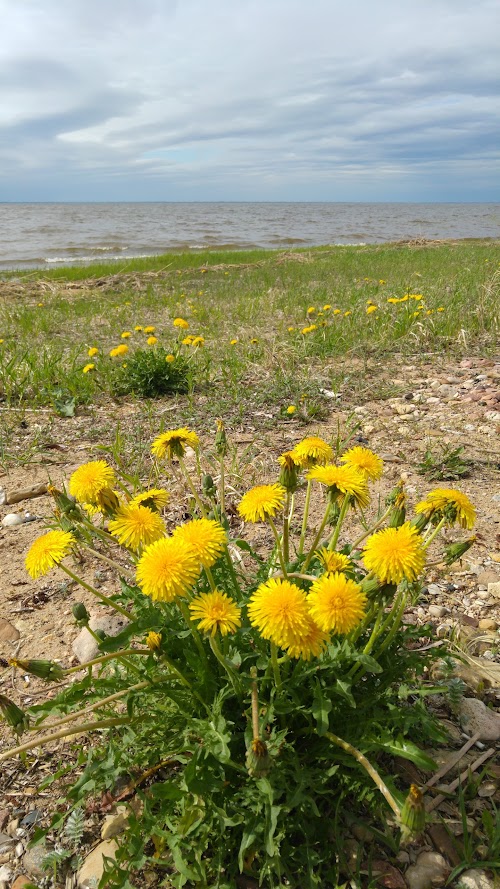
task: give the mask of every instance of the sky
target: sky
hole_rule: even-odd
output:
[[[211,0],[0,0],[0,201],[500,201],[500,2],[494,0]]]

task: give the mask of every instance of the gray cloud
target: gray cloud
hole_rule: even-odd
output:
[[[0,0],[5,45],[0,55],[0,200],[87,199],[290,199],[403,199],[500,200],[498,168],[499,120],[497,35],[500,30],[500,9],[494,0],[422,0],[418,5],[387,0],[361,0],[347,8],[337,0],[213,0],[210,5],[204,0],[70,0],[64,5],[57,0]]]

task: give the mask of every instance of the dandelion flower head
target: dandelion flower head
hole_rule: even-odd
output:
[[[109,353],[110,357],[114,358],[115,357],[119,357],[125,355],[128,351],[128,345],[124,344],[120,344],[120,345],[112,349]]]
[[[189,327],[189,323],[184,319],[180,317],[176,317],[173,322],[173,326],[180,329],[188,329]]]
[[[169,354],[165,357],[165,361],[168,363],[172,363],[175,361],[175,357],[173,354]]]
[[[197,434],[187,428],[183,427],[178,429],[165,432],[159,435],[153,443],[152,448],[153,455],[160,459],[167,459],[171,460],[175,457],[184,457],[186,447],[190,447],[196,450],[199,446],[199,439]]]
[[[115,481],[115,476],[114,471],[111,466],[102,460],[86,462],[76,470],[71,476],[69,482],[69,491],[79,502],[88,503],[94,506],[99,505],[98,500],[101,493],[106,489],[111,488]]]
[[[152,335],[147,338],[147,344],[152,346],[156,344],[158,341],[157,337]]]
[[[333,451],[330,445],[320,438],[315,436],[311,436],[304,439],[296,445],[292,450],[295,462],[304,469],[319,464],[323,465],[333,458]]]
[[[146,640],[146,644],[148,648],[152,651],[156,651],[160,649],[162,641],[162,638],[160,633],[154,631],[150,631],[147,635]]]
[[[476,511],[474,506],[466,495],[459,491],[452,489],[437,489],[430,492],[425,499],[416,505],[415,512],[427,514],[434,519],[440,520],[444,517],[448,525],[452,526],[456,522],[463,528],[471,529],[474,525],[476,516]]]
[[[93,363],[88,363],[83,367],[82,371],[85,375],[95,369],[95,364]]]
[[[120,544],[136,552],[165,536],[165,527],[161,518],[158,514],[145,506],[130,503],[118,508],[113,519],[107,524],[110,534],[117,539]]]
[[[172,537],[165,537],[151,544],[146,548],[137,565],[136,575],[138,584],[144,594],[150,596],[153,600],[171,602],[177,597],[185,595],[197,580],[200,570],[200,564],[196,553],[184,542]]]
[[[298,644],[302,641],[310,630],[310,620],[306,595],[299,587],[287,580],[276,578],[272,578],[260,585],[250,598],[247,608],[248,616],[251,624],[258,629],[263,638],[267,639],[284,648]]]
[[[323,651],[328,640],[328,634],[321,630],[313,620],[309,618],[305,629],[301,635],[297,637],[295,641],[287,647],[286,651],[290,657],[298,659],[309,660],[313,657],[319,657]]]
[[[94,347],[90,347],[88,350],[87,354],[89,358],[95,357],[98,353],[99,352],[98,348]]]
[[[170,494],[164,489],[159,489],[153,488],[136,494],[130,501],[130,505],[141,505],[153,510],[159,511],[166,506],[170,498]]]
[[[346,463],[356,469],[368,479],[373,480],[379,479],[383,471],[383,460],[370,449],[359,446],[355,446],[347,450],[340,458],[341,462]]]
[[[359,585],[339,572],[324,574],[312,583],[307,599],[311,616],[321,630],[338,634],[346,634],[358,626],[365,614],[366,597]]]
[[[76,542],[75,538],[71,533],[58,530],[52,530],[34,541],[29,550],[26,556],[25,563],[26,568],[30,576],[35,579],[45,574],[53,567],[59,564],[70,551],[72,546]]]
[[[250,522],[266,521],[269,518],[273,518],[277,512],[281,510],[285,502],[286,491],[284,487],[278,484],[257,486],[248,491],[241,500],[238,506],[238,511],[240,515],[245,521]]]
[[[192,619],[198,621],[198,629],[214,637],[218,631],[223,636],[234,632],[241,624],[240,609],[234,601],[225,593],[216,590],[208,593],[203,593],[193,599],[189,606]]]
[[[150,325],[143,327],[143,332],[148,335],[153,334],[154,334],[156,329],[155,326],[151,325]]]
[[[374,533],[366,542],[363,556],[364,562],[369,571],[373,571],[382,582],[399,584],[404,577],[410,581],[416,580],[425,566],[425,551],[421,537],[416,528],[406,521],[399,528],[388,528]]]
[[[210,568],[217,560],[223,551],[227,538],[224,528],[216,521],[210,519],[203,518],[193,520],[177,527],[172,535],[173,539],[182,541],[192,549],[203,566]]]
[[[337,466],[333,464],[318,466],[312,468],[307,475],[308,480],[317,481],[328,487],[330,493],[342,503],[346,495],[350,496],[359,507],[364,508],[369,504],[370,498],[366,479],[357,469],[349,465]]]
[[[323,566],[326,572],[330,573],[350,571],[353,566],[351,561],[347,555],[323,547],[315,553],[316,556]]]

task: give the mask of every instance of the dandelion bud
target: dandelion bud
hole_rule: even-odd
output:
[[[283,486],[289,493],[293,493],[297,490],[298,484],[298,467],[293,458],[292,452],[288,451],[283,454],[278,458],[281,468],[279,478],[279,484]]]
[[[72,613],[75,620],[79,626],[86,626],[88,623],[90,618],[87,610],[84,604],[80,602],[73,605],[72,609]]]
[[[161,648],[162,639],[161,634],[154,631],[150,631],[146,638],[146,644],[149,649],[153,652],[157,651]]]
[[[15,658],[9,661],[10,665],[17,667],[24,672],[31,674],[47,681],[58,682],[64,678],[64,669],[57,663],[49,660],[33,659],[22,660]]]
[[[116,512],[120,505],[119,499],[116,493],[111,488],[107,487],[102,489],[96,497],[96,502],[99,508],[104,514],[113,516]]]
[[[0,693],[0,710],[5,720],[12,728],[16,734],[21,734],[26,728],[28,721],[28,717],[15,703],[5,696]]]
[[[412,784],[401,813],[400,819],[403,836],[407,839],[414,838],[421,834],[425,826],[426,815],[422,792],[417,785]]]
[[[388,497],[386,501],[387,505],[392,505],[392,509],[389,515],[388,524],[389,527],[397,528],[406,522],[406,494],[404,490],[404,483],[401,481],[393,490]]]
[[[47,488],[48,493],[51,495],[55,502],[57,509],[61,515],[65,515],[73,519],[79,519],[84,517],[76,502],[76,498],[63,491],[58,490],[56,487],[50,484]]]
[[[375,577],[373,578],[367,578],[360,583],[360,586],[363,592],[369,601],[378,603],[382,605],[392,600],[397,588],[397,584],[391,583],[383,583]]]
[[[445,556],[444,560],[447,565],[450,565],[461,558],[476,541],[476,537],[472,536],[471,538],[453,543],[445,546]]]
[[[207,474],[203,477],[202,484],[202,489],[206,497],[213,498],[216,496],[216,487],[213,479],[211,475]]]
[[[258,738],[254,738],[247,752],[246,761],[246,766],[250,777],[259,778],[267,777],[271,770],[272,766],[272,762],[266,744]]]
[[[423,531],[430,520],[431,516],[427,514],[422,513],[417,516],[411,520],[410,524],[420,533]]]
[[[219,419],[217,422],[217,430],[215,438],[215,447],[217,454],[221,457],[226,456],[228,449],[227,438],[223,421]]]

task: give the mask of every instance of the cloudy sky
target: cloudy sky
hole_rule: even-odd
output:
[[[145,200],[183,200],[500,201],[500,51],[500,3],[496,0],[244,0],[0,0],[0,201]]]

